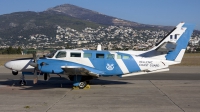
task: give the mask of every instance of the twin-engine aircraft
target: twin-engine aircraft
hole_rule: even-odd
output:
[[[180,64],[182,59],[191,36],[194,28],[194,25],[183,23],[180,23],[168,34],[158,43],[155,46],[155,47],[147,51],[108,51],[102,50],[103,51],[90,50],[59,50],[55,52],[53,56],[44,58],[37,58],[35,55],[33,59],[25,59],[13,60],[6,63],[5,67],[12,70],[15,73],[23,71],[22,72],[23,75],[26,72],[34,72],[34,77],[35,75],[37,79],[37,74],[38,70],[41,73],[46,74],[45,77],[49,74],[63,74],[68,76],[69,80],[73,81],[73,86],[81,89],[85,88],[90,80],[104,76],[114,76],[125,77],[145,74],[152,73],[167,71],[169,70],[169,65]],[[24,81],[23,77],[21,82]]]

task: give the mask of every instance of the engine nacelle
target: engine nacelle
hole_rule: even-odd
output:
[[[18,73],[18,71],[14,70],[12,70],[12,74],[15,75],[19,74]]]

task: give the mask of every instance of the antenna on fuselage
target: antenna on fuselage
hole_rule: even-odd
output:
[[[98,44],[97,49],[97,51],[101,51],[102,49],[101,44]]]

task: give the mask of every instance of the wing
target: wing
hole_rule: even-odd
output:
[[[89,68],[78,66],[61,66],[61,67],[65,72],[65,74],[70,75],[79,75],[88,76],[99,77],[99,76],[104,74],[104,72],[97,70],[93,68]]]

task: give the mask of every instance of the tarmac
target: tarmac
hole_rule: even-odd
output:
[[[200,112],[200,66],[171,66],[169,72],[143,75],[132,77],[121,78],[115,77],[105,77],[91,81],[91,88],[82,90],[72,90],[72,82],[69,81],[64,77],[61,78],[53,74],[52,77],[49,81],[43,81],[43,77],[41,76],[38,84],[34,85],[32,83],[32,76],[27,76],[27,86],[19,86],[18,83],[20,75],[16,76],[12,76],[11,71],[3,67],[0,67],[0,112],[67,112],[71,111],[76,112]]]

